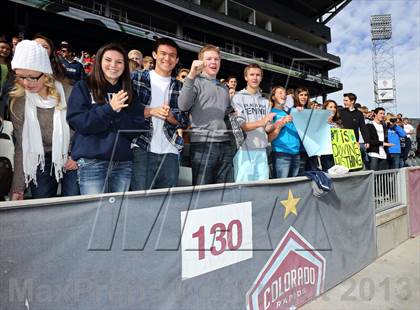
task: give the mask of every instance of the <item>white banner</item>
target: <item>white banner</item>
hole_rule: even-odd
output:
[[[181,223],[183,230],[181,241],[182,257],[182,279],[190,278],[234,264],[247,259],[252,258],[253,251],[252,242],[252,202],[239,203],[202,209],[186,211],[181,212]]]
[[[393,80],[391,79],[382,79],[378,80],[378,88],[379,90],[386,89],[393,89]]]
[[[389,100],[393,100],[394,98],[393,90],[391,89],[389,90],[378,90],[378,94],[379,100],[384,101]]]

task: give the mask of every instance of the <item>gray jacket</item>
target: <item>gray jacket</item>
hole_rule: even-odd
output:
[[[226,86],[217,80],[209,78],[203,75],[199,75],[193,80],[186,78],[182,89],[178,99],[178,106],[181,111],[189,111],[191,114],[191,142],[224,142],[229,141],[229,137],[225,123],[224,118],[230,105],[230,100],[228,90]]]

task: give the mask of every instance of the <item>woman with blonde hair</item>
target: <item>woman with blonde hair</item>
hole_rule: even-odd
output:
[[[129,65],[129,69],[130,73],[131,73],[138,69],[138,64],[135,60],[131,59],[128,60]]]
[[[16,80],[14,88],[10,93],[11,103],[11,119],[14,126],[14,132],[16,140],[15,153],[15,167],[11,199],[16,200],[23,199],[25,187],[31,187],[32,198],[41,198],[54,197],[57,192],[58,182],[63,181],[62,188],[63,195],[77,195],[78,191],[76,170],[77,164],[69,158],[70,130],[66,120],[67,100],[71,90],[70,86],[64,85],[53,77],[53,72],[47,50],[35,41],[25,40],[17,45],[11,65],[16,75]]]
[[[153,70],[154,66],[154,61],[152,57],[150,56],[145,56],[143,59],[143,70]]]

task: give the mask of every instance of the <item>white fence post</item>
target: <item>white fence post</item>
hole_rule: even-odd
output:
[[[393,207],[407,204],[407,197],[406,174],[406,169],[389,169],[391,170],[375,171],[374,174],[374,195],[375,209],[377,213]]]

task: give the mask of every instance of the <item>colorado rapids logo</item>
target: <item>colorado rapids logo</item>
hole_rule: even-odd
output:
[[[322,293],[324,289],[325,273],[325,267],[326,263],[325,259],[319,252],[315,250],[311,244],[292,227],[290,227],[271,256],[247,294],[247,310],[253,310],[294,309],[302,305]]]

